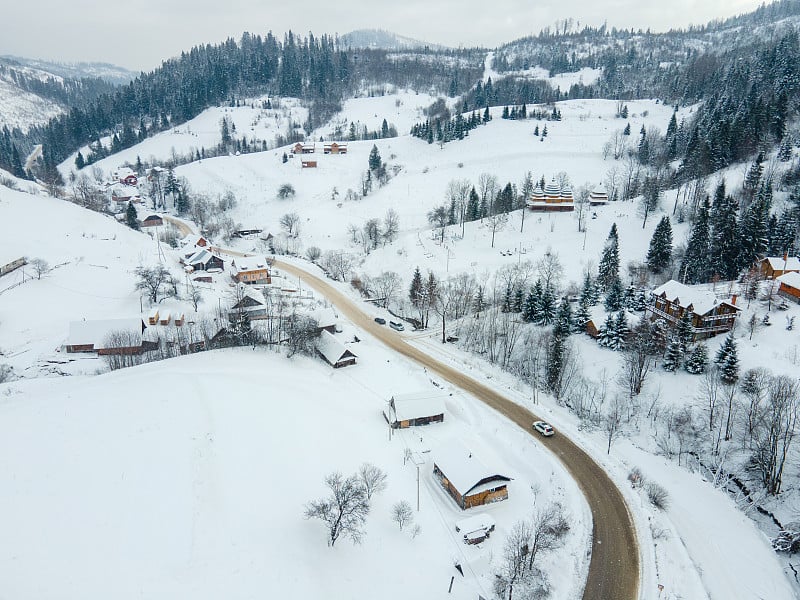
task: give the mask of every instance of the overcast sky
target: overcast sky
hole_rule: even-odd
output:
[[[763,0],[481,0],[407,0],[387,2],[383,0],[203,0],[36,0],[9,0],[0,15],[0,53],[65,62],[92,61],[110,62],[134,70],[153,70],[163,60],[201,43],[216,43],[230,36],[238,39],[243,30],[263,34],[270,30],[281,39],[285,31],[342,34],[357,29],[378,28],[430,42],[456,46],[494,46],[531,34],[569,17],[581,24],[599,25],[606,21],[609,27],[664,30],[731,16],[755,9]]]

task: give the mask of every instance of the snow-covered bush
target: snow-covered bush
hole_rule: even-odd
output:
[[[655,482],[650,481],[646,484],[645,489],[649,500],[653,506],[662,510],[666,510],[669,505],[669,494],[666,488]]]

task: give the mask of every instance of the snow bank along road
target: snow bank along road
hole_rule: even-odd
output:
[[[639,600],[639,552],[634,524],[622,494],[602,467],[583,450],[565,436],[560,434],[544,441],[537,438],[561,460],[583,492],[591,509],[593,524],[592,552],[583,600]],[[377,324],[348,297],[324,280],[294,265],[276,259],[275,266],[299,278],[329,300],[347,318],[395,351],[427,368],[501,413],[534,437],[531,423],[539,417],[495,391],[406,343],[398,333]],[[175,219],[167,219],[186,234],[193,233],[186,224]],[[218,250],[234,255],[243,255],[237,251]]]

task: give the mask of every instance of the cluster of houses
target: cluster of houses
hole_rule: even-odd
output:
[[[317,150],[316,144],[313,142],[302,143],[298,142],[292,147],[292,151],[289,156],[291,159],[296,154],[301,155],[301,168],[317,168],[317,160],[308,157],[302,158],[303,155],[315,154]],[[323,154],[347,154],[347,143],[333,142],[323,144]]]

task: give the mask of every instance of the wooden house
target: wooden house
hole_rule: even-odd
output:
[[[675,326],[687,311],[691,316],[694,340],[711,337],[731,330],[741,309],[736,306],[736,295],[727,300],[719,300],[714,293],[685,285],[673,280],[671,280],[654,290],[651,294],[650,301],[646,309],[651,315],[653,319],[664,319],[670,326]]]
[[[180,327],[184,325],[185,321],[185,314],[183,313],[177,313],[173,321],[173,322],[175,326]]]
[[[434,454],[433,474],[462,510],[476,506],[480,506],[508,499],[508,490],[507,485],[511,478],[486,465],[472,452],[458,441],[452,445],[444,447]]]
[[[324,154],[347,154],[347,144],[345,143],[332,142],[324,145],[323,150]]]
[[[589,196],[589,202],[590,206],[594,206],[605,205],[609,203],[609,197],[607,192],[602,182],[600,185],[593,189]]]
[[[800,303],[800,273],[794,272],[788,272],[776,278],[780,285],[778,290],[778,294],[795,302]]]
[[[266,258],[262,256],[250,256],[246,257],[235,257],[231,262],[231,275],[235,282],[248,285],[263,284],[271,284],[271,279],[270,272]]]
[[[154,307],[151,311],[148,316],[148,324],[152,326],[153,325],[157,325],[159,321],[159,311],[158,307]]]
[[[561,186],[554,178],[543,189],[538,184],[534,189],[531,195],[526,201],[526,205],[530,210],[538,212],[565,212],[574,210],[574,200],[571,188],[567,185]]]
[[[417,393],[397,394],[390,399],[388,407],[384,412],[384,417],[392,428],[404,428],[425,425],[437,422],[444,422],[444,402],[441,393],[433,392],[415,392]]]
[[[332,334],[323,329],[316,343],[316,350],[326,361],[335,368],[338,368],[356,364],[357,356],[352,352],[339,340]]]
[[[135,172],[131,168],[127,167],[120,167],[114,172],[113,176],[116,181],[122,184],[130,186],[136,186],[138,183],[138,178]]]
[[[164,310],[166,311],[162,311],[159,317],[159,321],[158,321],[160,325],[165,326],[169,325],[172,319],[171,314],[169,310]]]
[[[111,188],[111,200],[118,204],[127,203],[133,200],[136,195],[136,188],[124,185],[116,185]]]
[[[232,321],[238,318],[240,313],[244,313],[251,319],[262,319],[266,318],[267,307],[263,296],[259,293],[251,293],[248,291],[232,306],[229,312],[229,317]]]
[[[301,162],[301,168],[317,168],[317,161],[315,160],[302,159]]]
[[[234,237],[245,238],[249,238],[261,234],[264,230],[260,228],[243,228],[234,232],[233,235]]]
[[[223,270],[224,266],[224,262],[223,259],[204,248],[199,250],[187,258],[181,261],[184,265],[189,266],[195,271],[207,271],[215,269]]]
[[[12,256],[6,256],[0,257],[0,276],[7,274],[27,264],[27,259],[23,256]]]
[[[782,257],[766,257],[759,261],[759,272],[767,279],[775,279],[786,273],[794,272],[796,273],[800,272],[800,258],[786,254]]]
[[[159,226],[163,225],[163,221],[161,217],[157,215],[150,215],[140,222],[140,227],[150,227]]]
[[[74,321],[69,324],[69,333],[66,345],[66,351],[70,353],[89,352],[95,352],[99,355],[118,354],[140,354],[143,349],[143,333],[145,326],[140,317],[125,319],[93,320]]]
[[[292,149],[292,153],[295,154],[302,154],[303,148],[303,144],[299,142],[298,142],[296,143],[295,143]]]
[[[197,247],[201,248],[205,248],[210,246],[209,241],[201,235],[191,234],[183,238],[180,242],[181,246],[187,251],[195,252]]]

